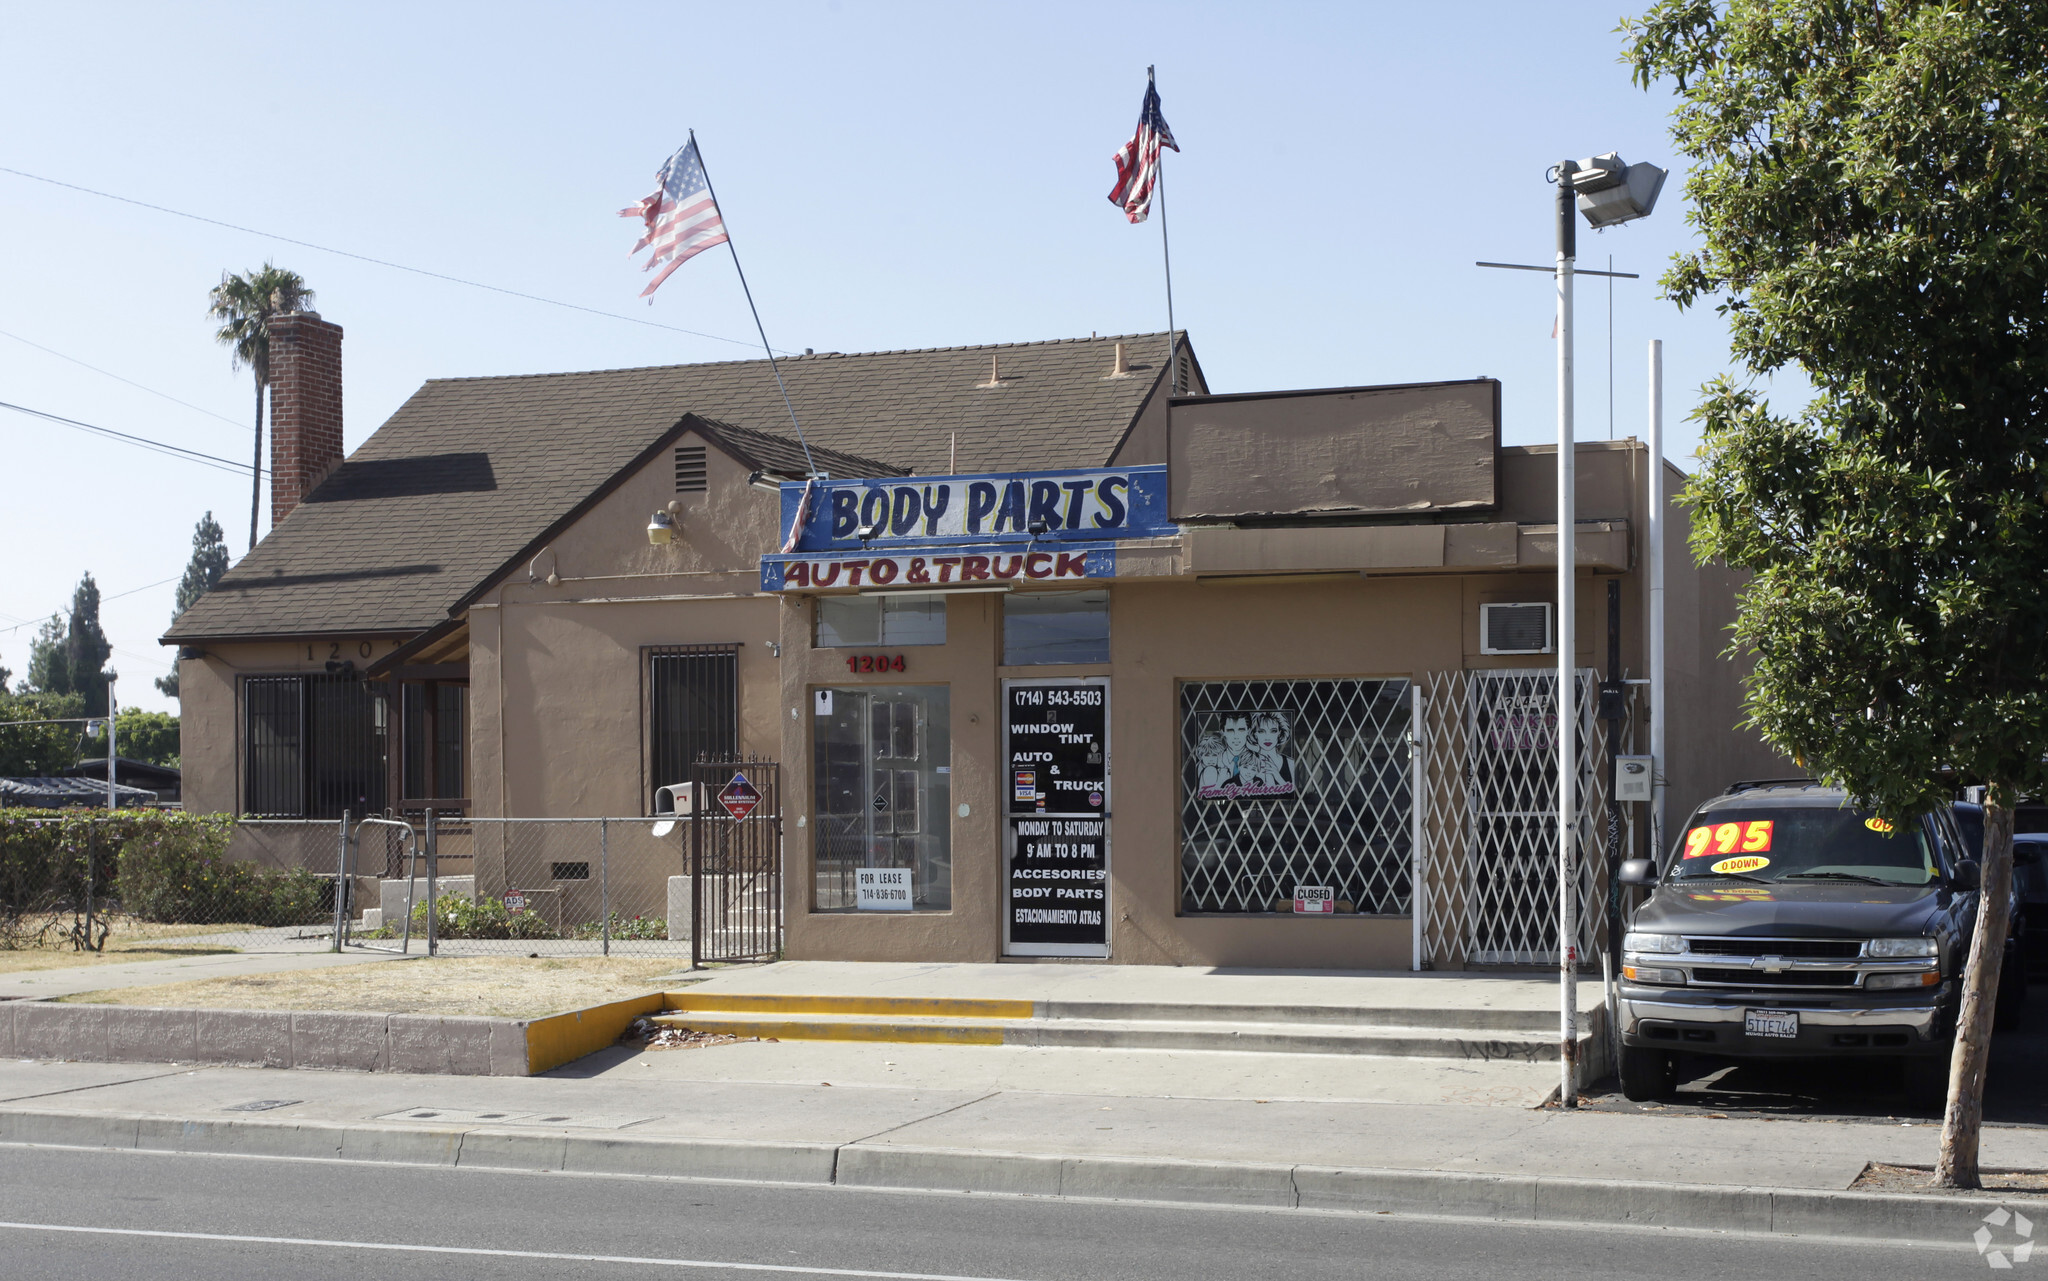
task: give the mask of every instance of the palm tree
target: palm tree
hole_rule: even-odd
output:
[[[277,268],[267,261],[260,271],[242,275],[224,272],[220,284],[210,291],[209,316],[221,322],[215,340],[231,348],[233,368],[250,367],[255,376],[255,431],[250,538],[251,550],[256,542],[261,487],[264,391],[269,381],[269,322],[275,315],[308,310],[315,296],[297,273]]]

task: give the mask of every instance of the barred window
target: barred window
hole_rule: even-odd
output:
[[[1410,719],[1408,680],[1351,680],[1192,681],[1181,686],[1181,816],[1182,908],[1183,913],[1289,913],[1298,889],[1327,890],[1339,913],[1398,914],[1407,912],[1411,885],[1412,795],[1407,738]]]
[[[649,649],[649,812],[654,812],[656,789],[689,780],[688,766],[702,755],[733,756],[738,752],[737,705],[737,645],[700,645]]]
[[[335,674],[244,678],[243,686],[244,728],[244,813],[275,817],[336,818],[346,809],[359,815],[386,807],[387,729],[384,702],[354,673]]]

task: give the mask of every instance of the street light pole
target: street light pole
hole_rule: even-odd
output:
[[[1575,528],[1576,512],[1572,309],[1576,241],[1574,162],[1567,159],[1557,168],[1556,249],[1558,420],[1556,528],[1558,570],[1556,611],[1558,771],[1557,795],[1560,999],[1560,1104],[1567,1109],[1576,1108],[1577,988],[1575,839],[1576,831],[1577,715],[1575,681]]]

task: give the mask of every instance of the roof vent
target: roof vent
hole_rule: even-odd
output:
[[[1127,378],[1133,376],[1128,360],[1126,346],[1123,341],[1117,341],[1114,348],[1114,357],[1112,370],[1108,377],[1113,378]]]
[[[1487,655],[1546,654],[1551,652],[1551,603],[1481,604],[1482,653]]]
[[[691,493],[704,492],[708,489],[706,455],[706,446],[685,446],[674,449],[675,493]]]

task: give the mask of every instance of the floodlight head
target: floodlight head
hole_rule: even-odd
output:
[[[1579,210],[1595,230],[1648,216],[1652,212],[1667,174],[1664,169],[1644,163],[1628,164],[1615,152],[1580,161],[1571,179]]]
[[[1028,525],[1028,534],[1034,538],[1046,535],[1049,531],[1049,522],[1041,518],[1030,521]]]

